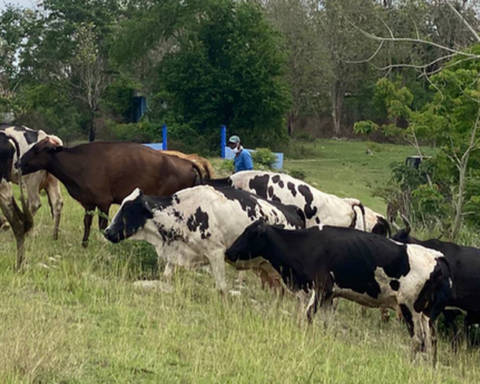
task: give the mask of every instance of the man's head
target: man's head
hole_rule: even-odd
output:
[[[237,135],[234,135],[229,138],[228,145],[232,150],[239,147],[240,145],[241,140],[240,139]]]

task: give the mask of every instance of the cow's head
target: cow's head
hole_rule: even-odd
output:
[[[144,227],[148,219],[153,219],[153,214],[148,204],[142,191],[137,187],[131,194],[124,199],[120,208],[114,217],[111,223],[105,231],[105,237],[111,242],[116,243],[133,236]]]
[[[266,245],[266,232],[268,227],[264,220],[261,219],[256,221],[246,228],[242,234],[236,240],[230,248],[226,252],[227,258],[232,262],[243,261],[253,259],[262,256],[262,252]]]
[[[22,156],[19,162],[18,166],[20,167],[23,174],[28,174],[39,170],[46,169],[51,160],[53,154],[57,153],[63,150],[63,146],[60,141],[53,137],[47,137],[36,144],[28,151]]]

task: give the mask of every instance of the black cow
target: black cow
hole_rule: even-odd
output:
[[[312,299],[307,309],[307,317],[310,322],[319,305],[324,311],[331,308],[332,300],[336,297],[341,297],[367,306],[395,308],[399,305],[406,320],[411,335],[414,339],[414,351],[433,352],[433,358],[435,363],[436,345],[432,323],[441,312],[450,296],[450,281],[448,263],[442,253],[416,245],[405,245],[396,243],[382,236],[351,229],[326,226],[322,229],[314,228],[292,231],[270,226],[259,220],[249,226],[227,251],[226,255],[230,261],[235,262],[264,257],[281,275],[284,282],[292,291],[313,291]]]
[[[408,224],[405,229],[400,230],[391,238],[402,243],[417,244],[443,253],[450,265],[452,281],[452,295],[444,312],[446,322],[448,326],[452,326],[455,335],[457,331],[454,320],[456,316],[461,312],[465,314],[465,324],[467,336],[470,327],[474,324],[480,324],[480,249],[458,245],[450,242],[446,242],[435,239],[431,239],[423,241],[410,236],[411,228]]]

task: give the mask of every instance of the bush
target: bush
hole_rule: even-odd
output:
[[[254,162],[255,167],[261,169],[263,168],[271,170],[276,161],[276,155],[268,148],[258,148],[252,153],[252,157]]]
[[[305,180],[306,176],[306,173],[302,170],[298,169],[294,169],[287,172],[287,173],[294,178],[301,180]]]
[[[223,160],[220,164],[218,171],[219,175],[231,175],[234,171],[234,161],[232,160]]]

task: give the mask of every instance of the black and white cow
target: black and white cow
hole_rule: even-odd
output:
[[[261,218],[270,224],[282,226],[291,229],[304,227],[304,218],[296,207],[290,207],[267,201],[247,192],[230,188],[214,188],[210,186],[199,186],[179,191],[171,196],[163,197],[146,196],[138,188],[122,202],[121,206],[105,233],[108,240],[115,243],[128,238],[135,240],[145,240],[154,246],[160,259],[167,261],[165,275],[170,276],[175,265],[191,268],[210,263],[218,289],[225,291],[227,286],[225,278],[225,251],[251,222]],[[247,263],[237,266],[241,269],[254,268],[267,269],[272,267],[262,261],[258,264]]]
[[[452,281],[452,295],[444,312],[445,318],[448,324],[454,328],[455,335],[457,332],[454,320],[460,310],[465,316],[465,326],[468,334],[469,329],[472,324],[480,324],[480,249],[472,247],[460,246],[456,244],[433,239],[422,241],[410,235],[411,227],[409,226],[397,232],[392,238],[399,242],[409,244],[417,244],[443,253],[450,266]]]
[[[306,218],[306,228],[318,226],[319,224],[354,228],[359,226],[364,230],[364,222],[361,217],[357,217],[357,214],[354,208],[357,207],[364,216],[363,206],[358,199],[340,198],[334,195],[322,192],[303,181],[294,178],[285,174],[261,171],[246,171],[239,172],[225,179],[216,179],[205,182],[209,185],[227,185],[256,194],[268,200],[296,206],[303,210]]]
[[[46,191],[54,222],[53,238],[57,240],[63,200],[61,194],[59,181],[47,172],[43,170],[23,176],[23,182],[27,194],[29,211],[34,216],[41,206],[41,201],[39,191],[44,190]],[[23,126],[18,126],[6,124],[0,124],[0,132],[4,132],[8,137],[12,138],[18,143],[19,153],[15,152],[14,163],[30,149],[34,145],[38,142],[48,137],[59,145],[63,145],[61,139],[53,135],[49,135],[42,130],[37,131]],[[12,170],[12,182],[18,183],[18,172],[15,166]]]
[[[15,235],[17,246],[17,270],[21,267],[24,257],[24,246],[25,236],[33,225],[33,220],[23,196],[23,190],[20,189],[21,200],[23,211],[18,206],[14,198],[11,187],[12,171],[15,153],[18,152],[19,146],[15,139],[10,138],[4,133],[0,131],[0,210],[5,215],[7,220]],[[21,175],[19,175],[19,184],[21,184]]]
[[[307,311],[307,316],[310,322],[319,305],[323,313],[330,310],[332,301],[336,297],[341,297],[367,306],[396,308],[400,307],[414,341],[414,352],[423,351],[430,352],[435,349],[435,343],[432,324],[444,308],[451,293],[451,286],[448,262],[440,252],[415,245],[398,244],[382,236],[352,229],[326,226],[322,229],[316,228],[292,231],[273,227],[260,220],[249,226],[227,251],[226,256],[232,263],[265,258],[280,273],[285,284],[294,291],[313,291],[312,298]]]

